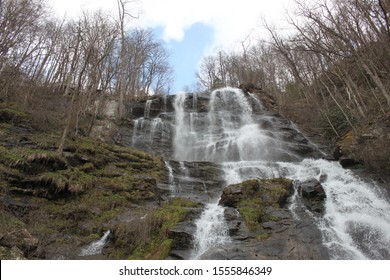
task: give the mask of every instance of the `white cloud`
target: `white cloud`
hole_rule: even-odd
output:
[[[256,28],[260,30],[259,26],[261,17],[264,16],[280,20],[283,16],[284,7],[292,0],[274,0],[272,1],[246,0],[165,0],[161,1],[151,0],[140,0],[140,6],[144,9],[140,19],[142,25],[151,26],[163,26],[165,30],[164,36],[165,40],[180,40],[183,38],[185,29],[198,22],[208,25],[214,29],[215,33],[215,37],[214,46],[225,46],[230,45],[245,37]]]
[[[175,40],[179,41],[183,39],[186,29],[196,23],[202,23],[211,27],[214,31],[215,36],[213,46],[229,46],[246,37],[250,32],[257,31],[261,31],[260,22],[261,17],[264,16],[273,20],[279,20],[283,18],[284,8],[293,2],[292,0],[181,0],[136,0],[136,4],[130,3],[129,8],[136,12],[140,9],[141,11],[140,17],[137,21],[137,25],[148,27],[155,27],[160,26],[164,28],[164,38],[166,41]],[[117,12],[117,0],[49,0],[49,2],[61,16],[66,12],[67,16],[75,17],[81,13],[82,9],[89,10],[101,8],[111,11],[115,16]]]

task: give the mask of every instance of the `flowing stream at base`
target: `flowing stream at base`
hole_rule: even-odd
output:
[[[317,148],[303,137],[292,124],[285,125],[286,120],[264,110],[262,105],[254,95],[246,95],[238,89],[226,88],[211,92],[209,98],[207,112],[200,113],[197,109],[200,101],[199,96],[194,96],[190,101],[187,94],[177,94],[173,105],[175,112],[173,125],[173,160],[180,162],[179,171],[187,178],[191,177],[183,162],[211,162],[219,165],[222,170],[225,186],[255,178],[270,178],[285,177],[293,180],[306,181],[314,178],[321,182],[326,194],[325,211],[323,217],[315,217],[316,224],[322,233],[323,243],[328,249],[330,257],[334,259],[390,259],[390,204],[388,199],[374,183],[363,181],[351,171],[342,168],[338,163],[320,159],[321,155]],[[205,210],[195,222],[197,228],[194,234],[194,248],[191,258],[198,259],[211,248],[219,248],[230,242],[224,214],[224,208],[218,205],[218,197],[205,202]],[[180,193],[180,182],[174,182],[172,166],[166,161],[172,195]],[[289,207],[292,213],[300,206],[293,196]],[[145,119],[149,117],[150,103],[146,109]]]

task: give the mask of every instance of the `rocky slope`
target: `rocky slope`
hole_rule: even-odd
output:
[[[43,132],[35,129],[30,125],[28,115],[13,105],[2,103],[0,109],[0,238],[1,259],[37,259],[118,258],[164,258],[172,245],[166,238],[166,229],[185,218],[188,208],[198,207],[196,203],[188,202],[184,200],[163,200],[165,192],[159,186],[159,182],[164,181],[165,169],[161,159],[133,149],[111,145],[84,137],[76,137],[68,140],[63,154],[59,155],[54,151],[60,134]],[[107,229],[111,231],[108,248],[101,256],[81,256],[82,248],[99,239]],[[163,214],[166,212],[175,212],[174,216]]]

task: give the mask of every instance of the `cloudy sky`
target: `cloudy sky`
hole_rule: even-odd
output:
[[[140,14],[139,19],[132,21],[128,24],[153,28],[157,37],[164,41],[171,54],[171,62],[175,70],[175,77],[174,92],[182,90],[186,86],[191,86],[194,82],[198,64],[204,54],[209,54],[216,49],[238,47],[240,42],[249,35],[256,37],[266,37],[266,33],[261,27],[262,18],[279,25],[283,25],[284,17],[284,11],[292,7],[294,0],[162,0],[137,0],[128,5],[129,10]],[[117,0],[48,0],[49,5],[53,7],[55,13],[59,16],[76,17],[84,10],[93,10],[101,8],[112,12],[115,16],[117,12]]]

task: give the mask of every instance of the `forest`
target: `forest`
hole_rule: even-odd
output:
[[[352,154],[355,159],[376,169],[389,169],[388,134],[390,98],[389,88],[390,54],[390,2],[386,0],[305,1],[297,0],[297,10],[286,12],[290,32],[278,32],[278,26],[263,22],[269,34],[269,40],[259,39],[252,44],[243,39],[241,50],[233,51],[220,50],[202,59],[197,75],[198,89],[203,91],[226,86],[238,87],[243,84],[250,84],[276,99],[279,112],[293,121],[305,132],[325,140],[334,145],[340,140],[346,154]],[[33,110],[40,123],[63,129],[63,135],[58,148],[60,152],[66,136],[70,133],[78,134],[82,130],[87,136],[105,101],[115,99],[118,103],[118,120],[125,118],[125,102],[148,98],[149,94],[159,95],[170,94],[174,70],[169,63],[169,53],[162,43],[156,39],[151,29],[128,28],[128,21],[137,21],[138,15],[132,8],[132,1],[117,0],[117,14],[114,18],[102,11],[91,13],[86,11],[77,19],[61,19],[51,16],[50,9],[44,0],[2,0],[0,4],[0,97],[2,101],[16,101],[18,105]],[[45,107],[53,111],[43,113],[39,106]]]

